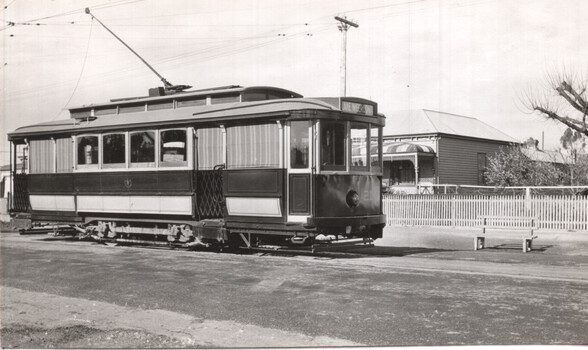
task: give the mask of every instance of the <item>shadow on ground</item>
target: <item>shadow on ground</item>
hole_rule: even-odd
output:
[[[484,248],[487,250],[511,250],[522,251],[522,245],[520,244],[516,244],[512,243],[514,244],[502,244]],[[531,251],[545,252],[549,249],[555,247],[552,245],[538,245],[534,244]]]

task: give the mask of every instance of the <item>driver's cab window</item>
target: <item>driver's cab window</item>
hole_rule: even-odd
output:
[[[346,124],[343,122],[330,122],[322,121],[321,124],[320,142],[321,156],[320,160],[321,164],[321,169],[326,170],[346,170]]]

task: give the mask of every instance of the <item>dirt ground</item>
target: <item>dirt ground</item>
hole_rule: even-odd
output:
[[[3,321],[10,321],[8,326],[2,325],[1,334],[2,348],[76,348],[80,347],[107,348],[194,348],[233,347],[238,346],[245,347],[324,346],[348,346],[359,345],[348,341],[326,337],[312,337],[300,334],[227,321],[216,321],[200,319],[187,315],[164,310],[132,308],[108,303],[28,291],[16,288],[2,287],[2,300],[9,300],[11,304],[3,306]]]
[[[0,293],[2,305],[0,339],[2,348],[225,348],[325,347],[362,346],[349,340],[324,336],[311,336],[302,333],[226,320],[222,321],[200,318],[190,315],[147,306],[141,307],[124,305],[93,300],[89,297],[66,297],[50,291],[46,293],[1,285]],[[586,260],[583,256],[588,256],[587,234],[573,233],[543,234],[555,248],[550,248],[540,254],[532,255],[521,253],[508,254],[515,268],[521,263],[541,259],[541,264],[536,267],[551,278],[563,263],[561,257],[566,255],[566,261],[575,265]],[[455,248],[458,241],[466,250],[471,244],[471,239],[461,239],[470,235],[468,231],[436,230],[432,235],[427,228],[396,228],[394,232],[388,232],[375,249],[387,246],[420,247],[418,249],[451,247]],[[430,250],[430,258],[413,258],[414,261],[433,270],[440,261],[465,271],[468,267],[461,267],[463,260],[447,260],[452,252]],[[268,280],[256,286],[262,291],[274,290],[278,287]],[[490,251],[483,256],[484,264],[493,264],[492,259],[503,255]],[[584,278],[570,273],[559,276],[565,283]],[[28,238],[16,235],[10,243],[16,246],[25,245]],[[57,252],[71,249],[56,242],[52,248]],[[169,298],[182,297],[175,295],[170,289]],[[473,262],[482,263],[468,260],[472,267],[478,266]],[[107,249],[102,254],[112,254]],[[510,270],[504,269],[502,273],[507,274]],[[459,254],[475,254],[464,251]]]
[[[111,348],[179,348],[186,347],[186,344],[178,340],[163,336],[159,336],[140,331],[126,330],[121,329],[115,330],[101,330],[80,325],[47,329],[30,327],[22,325],[15,325],[8,328],[2,328],[2,347],[7,348]]]

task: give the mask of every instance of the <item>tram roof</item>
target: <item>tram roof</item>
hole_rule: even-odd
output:
[[[186,124],[193,122],[219,122],[232,120],[284,116],[296,111],[327,111],[338,112],[342,111],[335,101],[340,101],[340,98],[290,98],[286,99],[265,100],[252,102],[238,102],[177,108],[153,111],[144,111],[120,114],[105,115],[89,120],[70,119],[47,122],[18,128],[13,132],[8,134],[9,141],[43,135],[81,133],[121,129],[144,128],[160,126],[170,126]],[[369,102],[375,105],[375,102],[356,98],[345,98],[350,101]],[[381,116],[375,115],[370,118],[381,118]]]
[[[110,102],[77,106],[69,108],[70,111],[75,110],[87,109],[101,107],[105,107],[121,105],[142,103],[158,101],[163,101],[177,99],[184,99],[192,97],[219,96],[218,95],[234,94],[252,91],[266,90],[289,95],[293,98],[302,98],[303,96],[293,91],[281,88],[269,86],[257,86],[245,87],[238,85],[231,85],[227,86],[224,86],[197,90],[176,92],[169,94],[150,96],[143,96],[111,99]],[[153,91],[158,89],[149,89]]]

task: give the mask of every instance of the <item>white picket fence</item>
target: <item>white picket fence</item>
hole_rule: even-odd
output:
[[[406,195],[402,196],[386,194],[383,199],[383,210],[387,218],[387,225],[430,226],[469,227],[476,227],[480,225],[482,216],[505,217],[504,222],[495,224],[499,226],[512,227],[513,223],[508,217],[530,217],[537,218],[537,225],[538,229],[588,231],[588,197],[584,196],[546,195],[519,196],[452,195]]]

